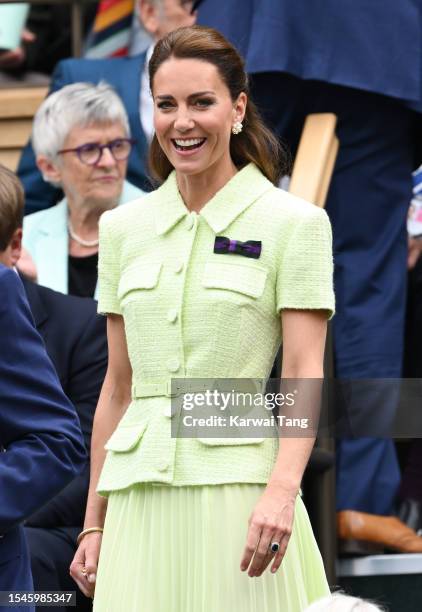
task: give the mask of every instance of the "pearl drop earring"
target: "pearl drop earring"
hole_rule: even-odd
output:
[[[243,125],[240,121],[236,121],[233,125],[232,130],[232,134],[237,135],[242,132],[243,126]]]

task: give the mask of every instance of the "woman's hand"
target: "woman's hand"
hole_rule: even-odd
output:
[[[292,488],[280,483],[269,483],[250,516],[246,545],[241,562],[241,570],[246,571],[249,566],[248,576],[253,577],[260,576],[272,560],[273,562],[271,569],[273,573],[278,569],[286,551],[293,525],[295,501],[298,492],[297,488]],[[277,553],[273,553],[269,548],[274,541],[281,545]]]
[[[99,531],[84,536],[76,552],[73,560],[70,566],[70,574],[75,581],[82,592],[88,597],[93,598],[95,589],[96,578],[102,535]]]

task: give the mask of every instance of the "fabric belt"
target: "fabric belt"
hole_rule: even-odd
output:
[[[172,384],[171,380],[167,380],[169,381],[158,383],[138,383],[132,385],[132,399],[154,397],[158,397],[162,396],[171,398],[179,396],[182,391],[182,388],[175,385],[175,383]],[[173,391],[171,390],[173,385]]]
[[[210,386],[207,382],[203,384],[198,383],[194,383],[190,389],[188,383],[178,385],[170,379],[164,382],[152,383],[137,383],[132,385],[132,399],[155,397],[177,397],[185,393],[198,393],[209,390]],[[263,392],[263,387],[265,387],[265,378],[256,382],[256,392]]]

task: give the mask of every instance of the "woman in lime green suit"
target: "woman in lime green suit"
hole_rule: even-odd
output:
[[[151,166],[162,186],[146,197],[103,215],[100,224],[99,311],[108,315],[109,366],[94,421],[91,480],[85,523],[71,573],[83,591],[94,598],[94,612],[229,612],[297,612],[329,592],[321,559],[299,492],[300,483],[314,440],[309,438],[239,437],[171,437],[171,379],[267,378],[281,340],[283,344],[283,378],[321,378],[327,318],[333,313],[331,233],[326,212],[275,187],[281,171],[282,155],[276,140],[264,126],[248,96],[247,79],[239,53],[216,31],[198,26],[176,30],[157,44],[149,66],[154,106],[155,135],[151,148]]]

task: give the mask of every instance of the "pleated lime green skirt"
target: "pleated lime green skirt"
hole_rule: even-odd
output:
[[[272,575],[267,568],[261,577],[252,578],[240,570],[240,561],[245,544],[249,517],[265,486],[257,484],[235,484],[176,487],[148,484],[143,484],[110,494],[100,557],[94,601],[94,612],[302,612],[311,602],[330,594],[322,562],[302,500],[297,498],[293,531],[285,557],[278,571]]]

